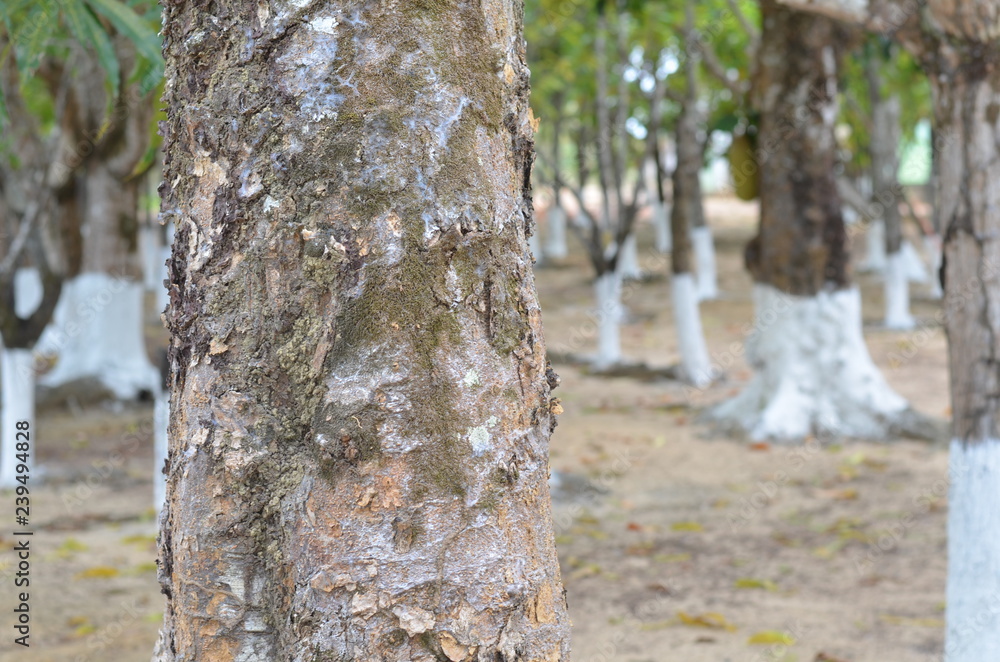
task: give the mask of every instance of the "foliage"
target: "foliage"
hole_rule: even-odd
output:
[[[156,88],[162,78],[163,66],[158,33],[159,11],[155,4],[146,0],[4,0],[0,5],[0,68],[5,68],[10,58],[16,65],[18,85],[17,91],[24,99],[26,105],[41,120],[43,127],[52,126],[55,102],[52,91],[38,79],[37,74],[46,58],[70,64],[74,43],[94,54],[106,75],[109,111],[120,93],[123,80],[120,57],[115,48],[115,37],[124,38],[132,44],[138,55],[132,71],[128,72],[127,83],[138,83],[140,95],[144,96]],[[6,120],[6,102],[0,87],[0,120]]]

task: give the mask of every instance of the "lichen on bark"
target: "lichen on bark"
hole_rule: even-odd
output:
[[[178,229],[170,266],[172,396],[168,496],[161,532],[161,584],[170,599],[155,660],[568,660],[568,628],[549,514],[547,443],[553,425],[539,313],[525,238],[532,222],[529,183],[532,144],[519,3],[511,0],[415,2],[242,2],[205,9],[187,1],[166,3],[164,37],[168,66],[164,214]]]

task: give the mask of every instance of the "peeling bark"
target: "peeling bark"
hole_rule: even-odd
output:
[[[451,660],[556,662],[569,659],[569,628],[550,519],[547,454],[555,414],[526,239],[532,220],[529,178],[533,154],[520,2],[514,0],[293,3],[240,0],[206,10],[191,2],[167,3],[164,32],[168,114],[162,210],[177,228],[170,268],[171,389],[167,503],[161,521],[159,575],[168,604],[155,661],[191,660]]]

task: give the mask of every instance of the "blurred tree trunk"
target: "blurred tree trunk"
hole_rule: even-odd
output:
[[[898,180],[899,164],[898,150],[901,139],[901,110],[899,96],[887,95],[883,89],[884,85],[880,71],[883,59],[876,53],[867,53],[865,59],[865,72],[872,118],[869,147],[871,162],[873,194],[872,198],[873,208],[882,210],[880,216],[883,222],[885,247],[884,298],[885,313],[884,322],[887,328],[901,330],[912,329],[916,322],[910,314],[909,281],[903,250],[902,219],[899,209],[902,198],[902,190]]]
[[[756,375],[740,395],[715,409],[715,417],[755,438],[800,438],[816,433],[873,438],[885,437],[905,425],[909,431],[914,415],[903,398],[892,391],[872,362],[861,333],[860,296],[856,288],[849,287],[845,228],[835,179],[838,46],[847,36],[830,19],[785,8],[773,0],[761,2],[763,28],[753,92],[762,119],[756,159],[760,167],[761,218],[758,236],[747,246],[746,261],[755,281],[755,328],[747,343],[747,355]]]
[[[702,128],[702,117],[698,109],[697,64],[695,58],[696,48],[693,41],[696,37],[693,10],[690,4],[685,4],[685,29],[686,49],[690,56],[685,59],[685,90],[675,101],[679,103],[680,109],[675,128],[676,152],[676,164],[672,176],[673,202],[670,216],[672,239],[672,302],[682,371],[686,380],[698,388],[706,386],[711,382],[711,364],[704,338],[698,303],[699,297],[698,284],[692,272],[692,230],[696,227],[705,227],[703,202],[699,175],[703,162],[703,152],[698,136]]]
[[[43,134],[39,121],[21,96],[18,69],[6,36],[1,36],[0,50],[8,53],[0,62],[0,89],[4,100],[6,121],[3,127],[6,144],[0,152],[0,381],[0,424],[0,489],[17,486],[18,442],[16,423],[26,420],[33,431],[36,378],[32,350],[52,317],[63,287],[64,267],[60,262],[59,235],[52,230],[65,220],[68,226],[76,217],[75,183],[72,179],[58,180],[50,175],[53,162],[61,156],[61,144]],[[53,97],[65,80],[60,68],[47,60],[39,69],[38,78],[53,87]],[[31,442],[26,464],[34,473],[34,446]],[[24,281],[31,282],[31,287],[22,287]]]
[[[567,219],[561,198],[562,187],[561,148],[563,128],[562,101],[562,95],[558,94],[556,98],[557,112],[551,123],[551,140],[553,179],[553,200],[547,216],[547,239],[545,244],[544,253],[546,258],[558,261],[564,260],[568,255],[568,248],[566,238],[566,227]]]
[[[548,489],[548,440],[555,414],[526,237],[533,219],[529,192],[532,145],[520,1],[374,4],[327,0],[297,11],[285,3],[237,0],[209,11],[189,2],[168,4],[164,21],[168,114],[162,213],[177,225],[170,271],[171,388],[168,494],[160,532],[160,581],[169,601],[154,660],[393,660],[568,661],[569,627],[555,550]]]
[[[123,80],[118,98],[109,101],[102,70],[92,56],[78,59],[73,79],[75,128],[79,138],[60,168],[76,180],[80,199],[81,242],[72,242],[72,279],[67,283],[51,329],[42,340],[42,351],[58,354],[57,366],[40,380],[45,386],[54,387],[94,378],[119,398],[130,399],[143,392],[154,394],[157,390],[157,372],[148,358],[144,340],[144,312],[140,257],[138,249],[139,193],[143,180],[141,169],[149,164],[145,158],[150,145],[154,102],[152,96],[139,94],[139,83]],[[136,56],[133,45],[120,36],[114,41],[123,71],[128,73]]]
[[[1000,187],[1000,60],[996,47],[1000,36],[1000,13],[994,3],[958,1],[949,41],[934,41],[939,49],[926,55],[935,103],[935,134],[940,170],[936,197],[944,234],[944,299],[945,325],[949,341],[953,435],[951,451],[951,492],[949,498],[947,620],[946,655],[948,662],[969,662],[1000,658],[1000,621],[996,607],[1000,586],[1000,374],[997,359],[1000,354],[1000,330],[995,313],[1000,305],[1000,258],[995,237],[1000,233],[1000,209],[996,203]],[[982,17],[970,23],[962,20],[965,15]]]

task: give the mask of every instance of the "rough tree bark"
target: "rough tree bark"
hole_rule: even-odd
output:
[[[532,146],[520,0],[371,2],[332,0],[297,3],[239,0],[211,7],[188,1],[166,3],[164,33],[168,115],[162,212],[177,225],[170,271],[171,389],[168,494],[160,532],[160,580],[168,601],[155,661],[471,660],[568,661],[569,629],[550,517],[547,454],[557,403],[549,398],[550,382],[526,238],[532,225],[529,186]]]
[[[755,103],[762,116],[757,159],[760,169],[761,217],[758,236],[746,247],[747,266],[755,279],[755,331],[748,340],[747,355],[756,373],[744,392],[713,410],[714,416],[725,424],[747,432],[753,438],[799,439],[813,432],[871,438],[884,437],[913,418],[906,401],[890,389],[871,360],[861,333],[859,292],[848,285],[846,236],[834,174],[836,153],[833,129],[836,116],[838,44],[845,37],[833,22],[823,17],[792,11],[771,0],[762,1],[763,30],[754,83]]]

